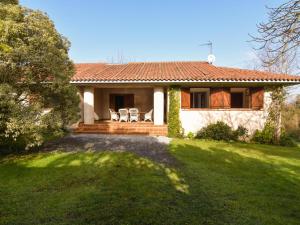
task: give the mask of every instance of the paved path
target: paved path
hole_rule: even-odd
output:
[[[42,150],[47,151],[59,150],[66,151],[83,151],[87,150],[96,151],[126,151],[135,153],[140,156],[145,157],[160,163],[172,164],[176,163],[176,159],[169,153],[167,148],[170,141],[170,139],[166,137],[137,136],[129,135],[116,135],[94,134],[72,134],[62,138],[48,143],[43,146]]]

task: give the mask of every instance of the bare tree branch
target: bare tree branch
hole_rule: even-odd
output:
[[[257,26],[259,36],[257,37],[250,35],[253,41],[257,42],[260,46],[256,50],[268,49],[267,50],[273,53],[271,57],[268,58],[268,64],[274,64],[284,55],[290,51],[294,49],[298,49],[300,42],[300,0],[291,0],[276,8],[272,8],[266,7],[269,9],[268,18],[269,16],[268,22],[264,23],[259,23]]]

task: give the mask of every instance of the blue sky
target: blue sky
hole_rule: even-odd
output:
[[[92,0],[20,0],[21,4],[27,7],[41,10],[47,13],[54,22],[58,31],[68,38],[72,44],[70,55],[74,62],[85,62],[116,61],[122,56],[125,61],[171,61],[206,60],[209,51],[208,47],[198,45],[209,40],[213,41],[213,51],[217,59],[215,64],[234,67],[246,67],[253,56],[253,52],[248,34],[256,34],[256,24],[265,20],[267,11],[265,6],[276,6],[284,1],[272,0],[264,1],[260,0],[242,1],[225,0],[219,1],[179,0],[129,0],[123,1],[112,0],[108,1]]]

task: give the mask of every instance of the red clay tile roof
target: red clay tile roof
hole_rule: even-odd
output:
[[[148,82],[159,81],[163,82],[170,81],[186,81],[184,82],[193,81],[236,81],[234,82],[243,81],[252,81],[265,82],[263,81],[289,82],[300,83],[300,76],[294,76],[283,74],[277,74],[252,70],[240,69],[234,68],[218,67],[205,62],[146,62],[144,63],[112,64],[98,63],[76,64],[76,73],[72,79],[72,82],[78,83],[83,82],[130,82],[137,81]]]

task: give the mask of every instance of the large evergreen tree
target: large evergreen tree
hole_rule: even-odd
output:
[[[28,9],[19,5],[17,1],[0,1],[0,140],[2,145],[21,143],[22,146],[32,147],[42,143],[45,136],[48,136],[50,132],[54,134],[61,129],[76,119],[78,107],[78,97],[76,94],[76,90],[69,82],[74,72],[74,66],[68,55],[70,45],[69,41],[57,32],[53,23],[45,13]],[[47,115],[43,112],[46,108],[52,110]]]

